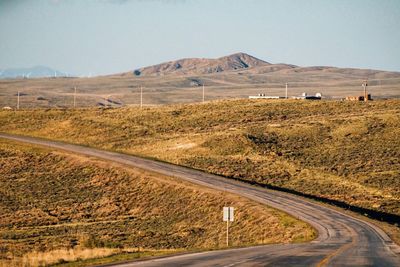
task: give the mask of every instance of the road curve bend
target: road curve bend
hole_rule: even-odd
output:
[[[369,223],[327,207],[294,195],[261,188],[192,169],[124,154],[42,139],[0,133],[1,138],[59,149],[88,156],[95,157],[179,178],[197,184],[219,190],[224,190],[265,204],[284,211],[310,224],[317,229],[319,234],[318,238],[308,243],[270,245],[187,254],[149,260],[132,262],[116,265],[120,267],[137,266],[400,266],[400,248],[379,228]]]

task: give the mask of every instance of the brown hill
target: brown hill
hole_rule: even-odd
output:
[[[289,83],[288,96],[297,96],[305,92],[311,94],[322,93],[325,98],[340,99],[350,96],[355,96],[363,94],[362,83],[368,78],[368,91],[374,99],[383,98],[400,98],[400,72],[351,68],[341,68],[329,66],[314,66],[304,67],[281,63],[273,64],[256,58],[243,52],[215,59],[195,58],[172,61],[127,72],[89,78],[66,78],[8,79],[0,80],[0,108],[9,106],[13,108],[17,106],[17,92],[21,91],[20,108],[72,107],[74,102],[74,88],[77,87],[76,105],[80,107],[85,106],[103,106],[140,105],[140,88],[143,88],[143,105],[153,105],[179,103],[190,103],[202,101],[202,90],[198,90],[203,84],[207,87],[205,95],[205,101],[221,99],[244,98],[262,93],[274,96],[283,96],[285,92],[285,84]]]
[[[319,81],[350,79],[381,79],[400,78],[400,72],[392,72],[376,70],[351,68],[340,68],[328,66],[316,66],[304,67],[283,63],[273,64],[244,53],[238,53],[227,56],[221,57],[216,59],[198,58],[188,58],[171,61],[159,64],[138,69],[133,72],[134,76],[140,77],[145,76],[162,76],[166,75],[173,76],[187,75],[192,76],[205,75],[210,74],[214,74],[218,75],[222,73],[235,75],[240,74],[254,75],[273,74],[275,79],[283,75],[285,81],[299,80],[297,76],[301,74],[300,81],[311,80],[313,76],[317,77]],[[227,82],[232,76],[223,78]],[[120,76],[133,75],[129,72]]]
[[[244,53],[236,53],[231,55],[222,57],[216,59],[196,58],[189,58],[166,62],[160,64],[139,69],[134,71],[134,74],[138,76],[156,75],[177,74],[185,75],[188,74],[206,74],[246,69],[263,66],[272,65],[269,63]]]

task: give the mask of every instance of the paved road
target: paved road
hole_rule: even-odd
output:
[[[5,138],[21,142],[36,144],[103,159],[120,163],[127,165],[157,172],[165,175],[172,176],[201,185],[220,190],[225,190],[257,201],[284,211],[313,225],[319,232],[318,238],[310,243],[296,244],[270,245],[246,248],[207,252],[182,255],[117,265],[118,267],[139,266],[400,266],[400,247],[394,244],[388,236],[379,228],[363,221],[329,208],[293,195],[260,188],[188,168],[150,160],[128,155],[57,142],[25,137],[0,134],[0,138]]]

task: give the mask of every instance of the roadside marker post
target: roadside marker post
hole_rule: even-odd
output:
[[[234,208],[232,207],[223,207],[223,221],[225,221],[227,222],[226,235],[226,245],[228,248],[229,244],[229,222],[233,222],[234,220]]]

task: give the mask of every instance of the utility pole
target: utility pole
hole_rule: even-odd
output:
[[[20,93],[18,90],[17,95],[17,109],[19,109],[20,103]]]
[[[73,103],[73,107],[76,108],[76,94],[77,90],[75,85],[74,90],[74,94]]]
[[[368,101],[367,87],[368,85],[368,78],[365,82],[365,101]]]
[[[143,102],[143,90],[141,85],[141,87],[140,102],[140,107],[142,110]]]
[[[203,82],[202,89],[202,101],[204,104],[205,100],[205,87]]]
[[[361,85],[363,85],[364,93],[364,101],[368,101],[367,91],[368,81],[369,80],[364,80],[366,81]]]
[[[286,81],[286,89],[285,98],[288,99],[288,84]]]

